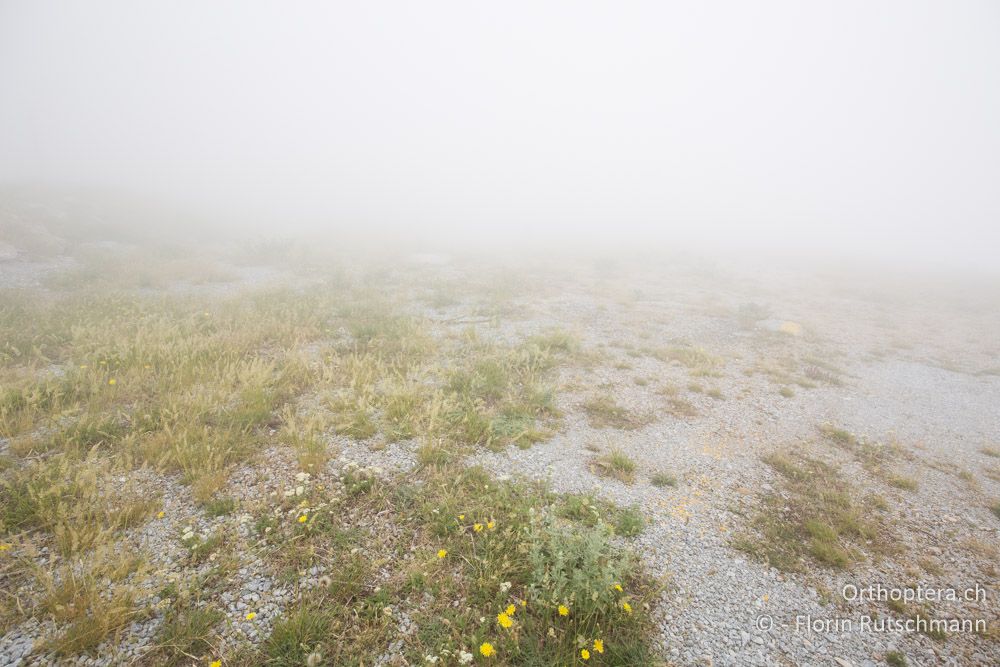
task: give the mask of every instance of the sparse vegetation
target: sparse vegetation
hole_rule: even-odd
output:
[[[684,398],[676,397],[668,398],[667,405],[667,409],[668,413],[675,417],[693,417],[699,415],[697,408],[691,403]]]
[[[896,488],[909,491],[913,491],[917,490],[918,486],[917,482],[910,478],[898,475],[892,475],[886,480],[890,485]]]
[[[857,445],[858,441],[857,437],[845,429],[839,428],[829,423],[823,423],[819,428],[821,433],[830,440],[837,444],[848,448],[852,448]]]
[[[636,464],[629,456],[619,449],[615,449],[605,455],[594,460],[593,469],[599,474],[630,484],[634,481],[635,476]]]
[[[653,474],[650,479],[650,481],[654,486],[661,487],[677,487],[677,481],[676,477],[668,473],[659,472]]]
[[[38,603],[8,607],[0,615],[5,625],[33,616],[57,623],[45,649],[67,659],[121,638],[131,622],[145,620],[154,590],[166,615],[149,658],[168,665],[215,660],[231,623],[253,623],[253,612],[234,620],[208,600],[231,587],[249,544],[235,525],[249,514],[262,559],[277,581],[293,584],[312,566],[328,570],[328,580],[277,617],[265,641],[226,658],[232,664],[302,665],[313,654],[324,664],[360,664],[396,627],[388,608],[412,606],[420,633],[403,650],[414,665],[432,653],[474,651],[487,640],[506,664],[564,664],[576,660],[578,636],[600,641],[610,664],[648,664],[652,654],[648,608],[655,595],[631,555],[612,544],[612,536],[631,537],[643,531],[644,519],[636,508],[571,509],[541,487],[497,481],[456,461],[473,447],[527,446],[546,438],[560,417],[548,381],[557,364],[580,356],[577,338],[556,330],[509,345],[484,340],[469,330],[432,341],[425,322],[340,285],[303,293],[263,292],[238,297],[106,295],[80,291],[69,300],[5,302],[0,328],[6,342],[0,370],[0,436],[11,444],[0,471],[0,525],[5,551],[49,549],[50,564],[9,558],[2,574],[23,591],[36,591]],[[337,438],[367,442],[374,450],[388,442],[416,441],[417,473],[387,481],[368,469],[345,466],[333,486],[313,483],[337,454]],[[229,489],[234,470],[254,471],[283,446],[298,470],[296,482],[273,497],[246,498]],[[145,564],[125,535],[151,521],[160,521],[177,556],[180,578]],[[189,503],[195,517],[214,520],[210,531],[172,522],[159,491],[165,479],[178,480],[185,490],[170,505]],[[608,427],[638,427],[644,420],[613,405],[595,403],[594,419],[608,419]],[[637,466],[622,452],[608,456],[609,473],[631,482]],[[514,603],[514,631],[479,623],[480,616],[493,617]],[[390,576],[377,579],[368,554],[381,554]],[[41,371],[54,363],[64,370],[55,376]],[[565,619],[558,614],[560,604],[572,610]],[[365,559],[351,552],[364,543]]]
[[[614,527],[614,532],[618,535],[625,537],[632,537],[641,533],[645,526],[645,521],[639,511],[635,507],[631,507],[622,510],[618,513]]]
[[[809,559],[820,564],[842,568],[863,557],[865,552],[886,553],[892,548],[889,530],[878,518],[878,513],[855,500],[850,487],[833,467],[816,459],[790,452],[775,452],[764,457],[764,461],[777,472],[783,485],[781,491],[769,493],[762,498],[762,505],[751,522],[756,532],[736,538],[735,546],[764,560],[773,566],[786,571],[802,571]]]
[[[848,452],[870,472],[892,486],[903,490],[914,491],[919,487],[916,480],[894,472],[893,465],[899,458],[907,458],[907,454],[900,444],[895,441],[884,443],[859,437],[844,429],[826,423],[819,426],[819,430],[826,440]]]
[[[753,364],[727,342],[723,358],[664,333],[669,316],[646,319],[644,309],[660,297],[624,296],[636,328],[627,334],[645,343],[598,343],[591,353],[570,332],[514,322],[538,304],[509,303],[507,288],[469,288],[456,282],[402,283],[391,271],[352,276],[324,268],[293,289],[211,287],[237,273],[210,265],[175,292],[152,292],[187,270],[173,261],[159,278],[156,266],[111,293],[121,266],[100,277],[98,265],[48,281],[59,290],[37,299],[0,289],[0,569],[11,604],[0,607],[0,628],[45,628],[32,656],[61,664],[110,655],[144,627],[141,661],[160,664],[362,665],[388,654],[401,664],[452,664],[464,660],[502,665],[656,665],[658,584],[647,579],[630,544],[652,549],[665,522],[692,527],[686,534],[732,535],[734,524],[704,511],[706,495],[739,458],[739,447],[712,442],[711,412],[750,398],[775,402],[817,385],[838,383],[848,376],[817,355],[816,337],[740,336],[786,355],[767,375],[781,384],[754,395],[761,383],[730,374],[725,363]],[[896,553],[890,519],[919,497],[890,490],[931,492],[919,466],[929,465],[969,484],[955,489],[1000,518],[1000,505],[983,496],[1000,477],[997,449],[983,446],[976,473],[824,423],[818,455],[783,450],[767,457],[770,492],[733,510],[750,509],[732,544],[782,570],[806,574],[814,566],[846,568],[863,559]],[[905,559],[907,577],[949,577],[952,554],[920,554]],[[982,576],[995,576],[996,544],[986,534],[959,543]],[[669,451],[674,433],[697,433],[706,469]],[[555,461],[553,487],[520,478],[530,460]],[[535,457],[508,449],[545,443],[562,428],[561,407],[573,429]],[[732,319],[730,302],[708,300],[685,311]],[[668,423],[632,434],[665,414],[697,424]],[[834,462],[847,460],[862,480],[850,483]],[[577,488],[594,483],[589,494],[556,494],[551,488]],[[256,606],[259,599],[280,588],[282,603]],[[750,475],[738,496],[748,500],[759,479]],[[915,608],[889,605],[889,612],[912,615]],[[640,478],[655,487],[626,488]],[[816,585],[826,602],[837,596]],[[609,318],[620,305],[603,306]]]
[[[711,354],[699,347],[687,346],[674,346],[666,349],[653,351],[651,355],[665,362],[675,362],[685,367],[693,376],[714,376],[718,374],[718,370],[723,364],[723,360],[719,357]]]
[[[785,395],[783,391],[786,387],[791,391],[792,385],[805,389],[811,389],[823,384],[834,386],[843,386],[843,372],[833,364],[823,359],[816,357],[799,358],[794,356],[784,356],[774,359],[760,362],[744,371],[748,376],[759,374],[765,375],[772,383],[780,385],[779,392]]]
[[[555,498],[539,486],[495,482],[481,470],[449,466],[424,470],[417,480],[390,488],[381,484],[360,495],[349,496],[313,513],[304,526],[288,520],[266,535],[275,558],[297,569],[321,561],[317,554],[337,554],[342,581],[328,581],[285,615],[261,651],[274,664],[300,664],[314,650],[335,664],[350,663],[366,645],[385,643],[397,608],[407,608],[421,631],[402,649],[409,660],[419,662],[424,656],[475,648],[487,640],[506,663],[562,664],[575,659],[578,636],[602,639],[607,655],[625,663],[649,660],[650,649],[645,640],[649,619],[640,607],[654,595],[629,556],[611,545],[611,534],[630,536],[642,531],[643,519],[635,509],[619,509],[584,497]],[[379,526],[407,525],[406,534],[386,529],[373,548],[395,566],[387,580],[352,564],[368,563],[349,554],[357,527],[343,519],[366,507],[361,516],[381,516]],[[306,504],[319,507],[331,502],[325,491],[311,490]],[[541,641],[554,623],[559,627],[555,640]],[[416,558],[410,561],[389,555],[413,552],[416,539]],[[481,623],[479,617],[496,619],[502,614],[511,621]],[[296,503],[289,503],[290,518],[300,514]],[[629,602],[632,614],[622,614],[622,602]],[[468,600],[460,607],[451,605],[453,599]],[[558,612],[560,605],[568,610],[565,617]]]
[[[630,430],[640,428],[649,424],[652,420],[650,416],[638,415],[617,404],[610,396],[599,396],[586,401],[582,406],[588,418],[590,425],[595,428],[612,428]]]
[[[208,655],[214,647],[214,631],[217,625],[223,621],[224,615],[218,610],[210,606],[194,606],[190,607],[178,607],[171,610],[164,622],[157,636],[158,653],[163,656],[167,665],[181,665],[192,656]]]
[[[891,651],[886,654],[886,663],[891,667],[906,667],[908,663],[904,654],[897,651]]]

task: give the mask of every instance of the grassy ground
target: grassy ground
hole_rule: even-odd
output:
[[[874,496],[859,498],[856,490],[845,480],[836,467],[797,451],[776,451],[765,456],[764,461],[778,473],[781,488],[765,495],[751,523],[755,531],[736,537],[734,546],[760,558],[776,568],[787,571],[804,571],[813,563],[836,568],[845,568],[866,555],[892,553],[891,531],[881,515],[887,509],[884,499]]]
[[[559,426],[551,373],[579,353],[576,339],[558,330],[508,343],[481,339],[472,330],[434,328],[422,317],[405,313],[382,295],[392,290],[331,279],[307,289],[240,292],[144,292],[141,287],[160,284],[152,274],[123,284],[114,276],[129,273],[116,263],[93,275],[92,265],[49,281],[58,292],[0,294],[0,436],[6,444],[0,463],[0,529],[4,552],[0,573],[6,598],[0,621],[6,631],[31,618],[53,624],[42,651],[56,657],[113,653],[136,623],[155,623],[155,640],[143,660],[164,664],[368,665],[384,654],[415,663],[557,665],[582,663],[633,665],[653,662],[648,605],[655,591],[615,536],[640,533],[643,519],[630,509],[576,514],[543,487],[496,480],[459,460],[474,448],[529,447]],[[231,619],[219,601],[246,557],[249,548],[275,581],[295,582],[313,567],[331,573],[290,600],[265,636],[235,641],[233,628],[254,618]],[[179,577],[157,571],[162,555],[135,549],[134,533],[164,517],[164,490],[179,482],[197,517],[216,518],[219,528],[207,536],[188,529],[176,537],[185,555]],[[418,442],[418,469],[406,476],[342,466],[331,483],[317,483],[330,469],[335,434],[377,448],[399,441]],[[289,449],[305,481],[293,494],[247,500],[232,492],[233,472],[273,465],[262,453],[276,446]],[[438,290],[433,301],[445,307],[447,293]],[[185,267],[171,258],[167,276]],[[208,270],[206,282],[227,279]],[[253,520],[248,535],[241,518]]]

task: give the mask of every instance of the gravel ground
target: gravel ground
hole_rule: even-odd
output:
[[[558,492],[591,492],[621,505],[638,505],[649,523],[642,535],[630,540],[651,572],[669,581],[659,609],[663,655],[678,665],[882,665],[889,650],[904,653],[912,665],[999,663],[998,642],[965,632],[940,643],[923,634],[879,632],[857,628],[812,632],[797,627],[797,618],[859,620],[863,614],[886,614],[877,604],[845,601],[840,593],[844,585],[986,587],[986,601],[935,606],[935,615],[998,622],[995,556],[979,556],[964,543],[971,538],[996,546],[1000,525],[986,507],[1000,492],[996,477],[982,474],[992,464],[979,448],[1000,442],[1000,377],[941,367],[942,357],[971,369],[996,366],[996,342],[974,335],[982,311],[963,321],[949,321],[944,341],[925,330],[910,342],[905,337],[913,320],[931,319],[919,304],[896,315],[883,305],[845,298],[818,311],[791,297],[781,303],[778,317],[802,323],[803,335],[767,336],[760,323],[751,331],[742,330],[730,314],[745,294],[720,289],[701,305],[695,295],[602,307],[585,293],[568,291],[535,308],[549,316],[535,326],[560,325],[582,332],[588,345],[604,347],[629,367],[602,366],[590,372],[568,371],[562,382],[577,391],[561,394],[561,407],[567,414],[564,430],[544,446],[471,457],[498,474],[547,479]],[[876,489],[890,498],[894,523],[905,546],[900,562],[862,563],[845,572],[817,569],[805,575],[786,575],[731,548],[732,534],[744,527],[743,510],[754,506],[757,492],[777,486],[776,474],[759,461],[760,454],[782,446],[815,447],[818,425],[827,421],[869,438],[896,441],[912,456],[902,470],[920,484],[915,493]],[[619,351],[663,344],[667,341],[691,341],[726,359],[721,377],[696,380],[721,390],[724,400],[714,400],[697,393],[686,396],[699,409],[699,417],[663,419],[633,431],[590,428],[579,406],[587,395],[610,392],[621,406],[640,414],[651,410],[650,385],[666,383],[683,387],[689,380],[685,369],[645,357],[638,359]],[[742,372],[756,362],[787,355],[827,358],[843,370],[842,385],[797,390],[785,398],[766,380]],[[618,448],[640,464],[635,484],[596,477],[590,464],[596,452]],[[941,568],[915,582],[905,566],[927,555]],[[845,459],[845,468],[860,489],[872,489],[879,483]],[[650,472],[669,471],[681,481],[676,488],[657,488],[649,483]],[[898,346],[884,353],[884,321],[902,324],[892,331]],[[948,338],[979,342],[956,350]],[[956,474],[963,470],[975,475],[975,488]]]
[[[663,658],[675,665],[882,665],[889,650],[904,653],[910,664],[1000,665],[998,640],[960,632],[941,642],[922,634],[843,630],[808,632],[796,627],[796,617],[855,619],[874,612],[885,615],[885,605],[845,601],[839,593],[844,585],[986,587],[986,601],[935,606],[936,615],[999,622],[995,549],[1000,545],[1000,523],[987,506],[1000,495],[1000,466],[979,450],[1000,444],[1000,366],[999,313],[946,300],[892,299],[819,278],[798,279],[781,270],[743,274],[678,266],[606,276],[596,269],[555,276],[532,294],[501,305],[510,318],[479,318],[481,304],[461,301],[436,308],[412,301],[411,310],[427,316],[440,331],[472,325],[482,337],[513,341],[558,327],[581,337],[585,360],[559,370],[557,400],[563,415],[557,434],[534,447],[468,456],[468,464],[481,464],[498,475],[547,479],[558,492],[591,492],[621,505],[641,508],[646,530],[628,540],[650,573],[667,582],[657,612]],[[818,425],[828,421],[870,439],[897,441],[907,453],[900,470],[919,483],[915,492],[887,488],[845,455],[840,463],[858,489],[876,489],[890,501],[890,513],[903,548],[900,558],[864,561],[843,572],[816,567],[803,574],[784,574],[733,548],[733,536],[748,529],[746,515],[781,482],[759,456],[778,447],[820,448]],[[128,534],[125,541],[154,556],[158,574],[144,598],[155,611],[160,589],[186,570],[180,537],[223,531],[241,560],[222,600],[228,615],[220,631],[228,644],[266,638],[274,619],[324,573],[314,568],[292,583],[280,583],[255,553],[246,514],[209,518],[177,479],[142,471],[144,487],[163,498],[163,516]],[[265,453],[266,465],[239,468],[227,486],[239,501],[296,492],[297,487],[318,483],[333,485],[346,466],[364,467],[380,477],[410,470],[416,465],[413,442],[385,446],[330,436],[338,455],[323,472],[303,477],[288,450],[279,446]],[[29,620],[0,637],[0,666],[57,664],[54,657],[31,651],[56,629],[52,623]],[[156,613],[132,625],[121,643],[67,665],[141,664],[164,615]],[[631,430],[592,427],[581,405],[590,397],[607,395],[635,415],[649,415],[650,423]],[[648,351],[693,344],[722,359],[714,374],[694,376],[681,363],[661,360]],[[596,476],[591,460],[615,447],[640,464],[634,484]],[[793,384],[787,397],[762,368],[790,360],[791,374],[817,373],[816,359],[835,369],[808,387]],[[677,417],[665,408],[671,391],[691,404],[698,414]],[[740,307],[751,302],[768,305],[768,316],[741,322]],[[677,476],[677,487],[658,488],[648,478],[657,470]],[[404,609],[399,611],[400,642],[413,630]],[[932,559],[935,572],[913,568],[919,559]],[[242,278],[271,280],[271,273],[247,271]],[[447,265],[433,269],[446,277],[463,275]],[[375,664],[392,664],[391,647]]]

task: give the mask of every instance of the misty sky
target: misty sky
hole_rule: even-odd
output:
[[[933,254],[983,263],[1000,254],[1000,6],[998,2],[501,2],[108,1],[64,2],[0,0],[0,182],[119,187],[209,207],[223,220],[288,229],[312,225],[416,228],[436,233],[606,238],[689,237],[782,246],[855,247],[922,259]]]

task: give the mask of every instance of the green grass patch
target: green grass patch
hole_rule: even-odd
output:
[[[892,552],[892,539],[890,531],[873,508],[855,499],[854,491],[832,466],[800,454],[788,452],[775,452],[762,459],[779,474],[780,490],[764,495],[751,523],[752,531],[736,538],[734,545],[779,569],[789,571],[803,571],[810,562],[842,569],[863,558],[866,552],[879,555]]]
[[[650,483],[657,487],[663,488],[668,487],[672,488],[677,486],[678,482],[677,478],[672,474],[661,472],[656,472],[650,478]]]
[[[636,463],[626,454],[622,450],[616,449],[608,453],[599,457],[593,461],[592,468],[596,473],[602,476],[614,478],[627,484],[631,484],[635,480]]]
[[[649,416],[636,414],[619,405],[610,396],[599,396],[587,400],[582,406],[591,427],[600,429],[611,428],[626,430],[633,430],[648,425],[653,419]]]

